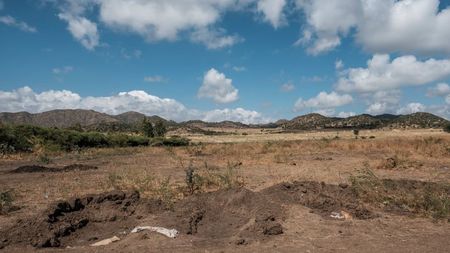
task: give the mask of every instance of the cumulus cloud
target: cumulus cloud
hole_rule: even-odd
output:
[[[201,111],[188,108],[176,100],[168,98],[161,98],[151,95],[144,91],[138,90],[123,92],[110,96],[100,97],[86,96],[88,97],[82,97],[78,94],[68,90],[51,90],[40,92],[35,92],[28,86],[10,91],[0,91],[0,111],[7,112],[11,112],[26,111],[34,113],[57,109],[89,109],[110,114],[118,114],[130,111],[135,111],[143,113],[147,115],[158,115],[168,119],[179,121],[194,119],[198,119],[208,121],[219,121],[228,120],[239,121],[245,123],[265,123],[270,120],[258,112],[241,108],[229,109],[227,108],[208,111]]]
[[[431,54],[450,53],[450,31],[448,27],[450,20],[450,7],[439,10],[440,0],[410,0],[396,1],[392,0],[380,1],[354,0],[297,0],[295,5],[306,14],[307,23],[301,41],[307,46],[310,53],[317,54],[331,50],[341,44],[341,38],[346,36],[353,28],[356,32],[355,39],[367,50],[377,53],[388,53],[393,52]]]
[[[203,120],[210,122],[215,122],[227,120],[232,121],[238,121],[247,124],[256,123],[254,122],[263,123],[267,123],[271,120],[262,116],[262,114],[256,111],[252,111],[246,110],[242,108],[237,108],[235,109],[218,109],[206,112],[203,118]]]
[[[86,49],[90,50],[94,50],[99,44],[99,36],[97,28],[97,24],[91,21],[84,17],[78,16],[73,15],[69,13],[61,13],[57,16],[68,23],[68,27],[67,28],[75,39],[81,43]]]
[[[437,81],[450,76],[450,60],[436,60],[432,58],[425,61],[421,61],[410,55],[398,57],[391,61],[389,55],[377,54],[367,62],[367,68],[351,68],[346,70],[344,75],[338,81],[336,88],[340,91],[350,92],[354,91],[359,92],[366,92],[382,90],[396,89],[405,86],[415,86],[427,84],[431,82]]]
[[[157,75],[153,75],[155,76],[148,76],[144,77],[144,81],[146,82],[153,83],[157,83],[166,82],[166,80],[163,76]]]
[[[416,103],[410,103],[402,107],[397,110],[397,114],[409,114],[418,112],[422,112],[426,110],[426,108],[423,104],[415,102]]]
[[[380,102],[376,102],[374,103],[369,105],[367,109],[366,108],[366,112],[372,115],[377,115],[387,113],[393,113],[394,108],[390,107],[388,103]]]
[[[373,115],[377,115],[387,113],[395,114],[399,107],[400,106],[401,92],[400,90],[383,90],[379,91],[370,93],[364,93],[360,95],[366,100],[368,106],[366,112]]]
[[[232,84],[232,80],[227,78],[224,74],[217,71],[216,69],[212,68],[204,75],[203,82],[198,92],[198,98],[207,98],[212,99],[215,103],[230,103],[235,101],[239,98],[238,94],[238,90]]]
[[[340,112],[336,115],[341,118],[345,118],[353,116],[357,115],[356,114],[355,112]]]
[[[286,92],[290,92],[294,90],[295,89],[295,85],[289,82],[287,83],[282,84],[280,88],[282,90],[280,91]]]
[[[361,5],[359,0],[349,0],[345,1],[337,0],[297,0],[296,4],[299,9],[303,10],[306,16],[307,25],[303,32],[303,36],[297,41],[297,45],[302,44],[306,46],[309,53],[316,55],[333,49],[341,44],[340,35],[346,36],[352,27],[360,21],[361,9]]]
[[[264,18],[264,20],[272,24],[272,25],[275,29],[281,26],[286,23],[286,19],[283,10],[287,3],[287,1],[285,0],[259,0],[257,4],[257,10],[263,14]]]
[[[333,91],[332,93],[321,92],[315,97],[305,100],[301,99],[303,98],[299,98],[296,102],[294,106],[294,111],[299,111],[310,108],[323,109],[329,109],[342,106],[351,103],[353,100],[352,96],[345,94],[341,95]]]
[[[449,85],[446,83],[439,83],[435,85],[437,86],[428,89],[427,96],[432,97],[441,96],[439,97],[444,97],[448,95],[450,95],[450,85]]]
[[[34,33],[38,32],[36,31],[38,30],[34,27],[27,24],[26,22],[20,21],[11,16],[7,15],[8,16],[0,16],[0,23],[5,24],[5,25],[17,28],[25,32]]]

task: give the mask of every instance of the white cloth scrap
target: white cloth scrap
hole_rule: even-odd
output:
[[[131,232],[131,233],[135,233],[140,232],[144,230],[148,230],[162,234],[170,238],[176,238],[179,233],[176,229],[169,229],[161,227],[143,226],[136,226]]]

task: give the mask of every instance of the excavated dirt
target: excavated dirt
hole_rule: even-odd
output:
[[[139,196],[138,192],[126,193],[119,191],[114,191],[109,193],[94,195],[90,195],[79,198],[74,198],[67,201],[63,201],[55,203],[44,212],[27,220],[19,220],[17,224],[11,228],[0,233],[2,240],[0,243],[0,249],[10,244],[30,244],[35,247],[58,247],[68,245],[73,245],[79,242],[84,242],[94,240],[93,236],[107,236],[108,231],[112,234],[118,232],[121,225],[130,224],[134,224],[132,220],[127,219],[132,215],[139,200]]]
[[[279,203],[274,202],[259,192],[253,192],[244,188],[238,188],[236,189],[224,190],[192,196],[185,199],[175,204],[173,211],[164,212],[160,217],[161,222],[169,226],[178,228],[180,232],[211,240],[226,238],[232,240],[242,237],[249,239],[263,239],[267,236],[272,235],[283,234],[281,223],[283,216],[283,209]]]
[[[285,204],[299,204],[311,208],[312,212],[320,215],[326,218],[330,218],[330,213],[334,212],[345,211],[349,213],[354,217],[358,219],[369,219],[377,217],[378,215],[367,208],[358,198],[354,191],[346,184],[334,185],[330,185],[323,183],[309,181],[303,182],[284,183],[272,186],[263,190],[262,193],[275,201]]]
[[[33,173],[58,172],[81,171],[90,170],[95,170],[99,168],[95,166],[94,166],[79,164],[73,164],[62,167],[48,167],[36,165],[29,165],[21,166],[11,171],[11,173]]]
[[[91,195],[58,202],[50,206],[46,211],[28,219],[20,220],[10,228],[0,231],[0,249],[9,246],[31,245],[35,247],[60,247],[88,245],[96,241],[114,236],[125,237],[136,225],[143,225],[142,220],[151,220],[160,226],[177,229],[181,234],[209,243],[233,243],[238,245],[267,240],[284,233],[284,225],[287,208],[293,205],[302,205],[326,219],[331,219],[330,213],[344,211],[356,219],[364,220],[378,217],[385,210],[377,208],[371,203],[365,202],[357,195],[352,187],[346,184],[332,185],[316,182],[306,181],[278,184],[258,192],[254,192],[244,188],[237,188],[193,195],[170,205],[154,199],[140,199],[138,192],[127,192],[115,191],[103,194]],[[400,194],[408,192],[438,191],[443,190],[431,183],[400,180],[386,180],[384,190],[391,194]]]

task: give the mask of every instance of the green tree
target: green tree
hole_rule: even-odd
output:
[[[153,138],[155,136],[155,132],[153,126],[153,125],[147,118],[143,119],[141,128],[142,130],[143,135],[147,137]]]
[[[167,129],[164,123],[160,120],[158,120],[155,125],[154,130],[154,135],[158,137],[162,137],[166,135]]]

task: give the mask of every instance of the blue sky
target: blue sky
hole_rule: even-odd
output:
[[[345,116],[363,113],[379,114],[386,113],[404,114],[424,110],[450,119],[450,1],[426,0],[386,0],[376,1],[360,0],[165,0],[83,0],[79,1],[59,0],[0,0],[0,111],[24,111],[37,112],[61,108],[84,108],[115,114],[131,110],[176,120],[199,119],[212,121],[235,120],[247,123],[265,122],[312,112],[317,112],[331,116]]]

